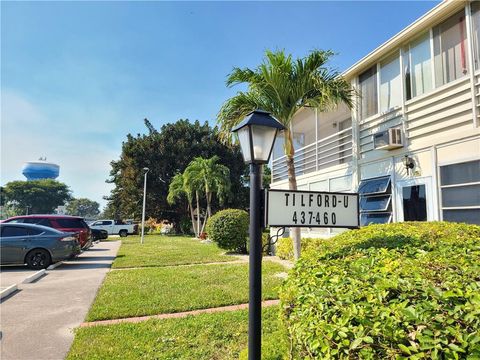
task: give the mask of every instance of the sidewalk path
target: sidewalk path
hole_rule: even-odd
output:
[[[121,241],[100,242],[74,260],[66,262],[55,270],[47,271],[48,275],[36,282],[19,286],[19,292],[3,300],[0,307],[1,325],[0,356],[1,360],[56,360],[64,359],[73,341],[73,329],[79,326],[83,321],[93,301],[97,291],[117,254]]]
[[[195,310],[185,312],[173,313],[169,313],[137,317],[124,318],[118,319],[108,320],[104,320],[89,322],[82,323],[80,327],[85,327],[101,325],[111,325],[121,323],[136,323],[149,320],[150,319],[158,319],[181,318],[196,315],[204,313],[212,313],[248,309],[249,305],[247,302],[246,304],[242,304],[219,307],[215,308],[211,308]],[[267,300],[262,302],[262,307],[267,307],[277,305],[279,304],[279,300]]]

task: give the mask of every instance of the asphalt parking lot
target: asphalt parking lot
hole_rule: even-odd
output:
[[[73,341],[73,329],[79,326],[83,321],[95,297],[97,291],[117,254],[120,245],[120,241],[110,241],[97,244],[74,260],[65,262],[54,270],[47,270],[46,275],[31,283],[23,284],[23,279],[36,272],[23,267],[1,267],[1,287],[15,283],[19,286],[17,291],[1,300],[0,312],[1,322],[1,342],[0,359],[5,360],[9,359],[16,360],[49,360],[64,359]]]

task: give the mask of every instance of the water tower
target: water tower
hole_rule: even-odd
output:
[[[47,162],[46,157],[40,159],[37,161],[32,161],[25,163],[22,170],[22,174],[29,180],[54,179],[56,179],[59,175],[59,165],[52,163]]]

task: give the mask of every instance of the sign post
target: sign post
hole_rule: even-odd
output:
[[[266,223],[272,227],[304,227],[337,228],[359,228],[358,194],[354,193],[319,192],[309,191],[274,190],[270,189],[266,197]]]

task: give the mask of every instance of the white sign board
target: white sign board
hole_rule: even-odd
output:
[[[359,228],[358,194],[350,193],[317,192],[305,191],[268,190],[267,194],[266,215],[266,222],[269,226],[278,227],[321,227],[344,228]]]

